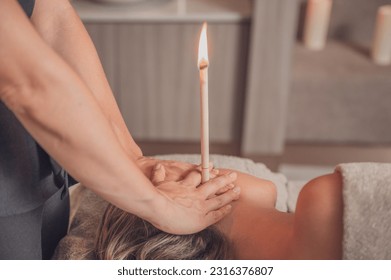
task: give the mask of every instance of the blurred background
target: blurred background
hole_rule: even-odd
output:
[[[308,4],[306,0],[81,0],[74,0],[73,4],[84,23],[96,46],[108,78],[130,131],[146,155],[177,153],[200,153],[199,76],[197,66],[198,40],[202,22],[208,21],[209,72],[210,150],[211,154],[222,154],[246,157],[266,164],[271,170],[284,172],[290,179],[300,180],[333,170],[337,163],[362,161],[391,162],[391,66],[375,64],[370,55],[378,8],[382,5],[391,4],[391,0],[333,0],[331,9],[325,46],[318,50],[310,50],[302,42]]]

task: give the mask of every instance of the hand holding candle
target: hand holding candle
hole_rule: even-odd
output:
[[[209,64],[207,46],[207,25],[208,24],[204,23],[202,29],[199,43],[198,60],[198,65],[200,76],[200,89],[201,111],[201,156],[202,178],[202,183],[209,181],[209,129],[208,98],[208,68]]]

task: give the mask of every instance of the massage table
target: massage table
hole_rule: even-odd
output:
[[[349,163],[337,165],[336,169],[342,174],[343,180],[344,217],[343,252],[343,259],[391,259],[391,246],[389,242],[391,238],[391,164],[383,163]],[[57,248],[53,259],[93,259],[92,249],[96,230],[107,203],[99,197],[81,185],[77,185],[70,188],[71,198],[71,204],[70,225],[68,235],[63,238]],[[225,168],[239,171],[271,181],[276,185],[277,191],[276,209],[285,212],[294,212],[298,196],[303,185],[288,180],[283,174],[272,172],[264,164],[255,162],[249,159],[220,155],[211,155],[210,159],[216,168]],[[196,164],[200,164],[200,156],[187,154],[155,155],[158,159],[183,161]]]

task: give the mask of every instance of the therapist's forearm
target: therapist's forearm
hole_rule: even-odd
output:
[[[141,150],[134,141],[127,128],[114,97],[111,89],[94,46],[80,19],[69,2],[62,0],[37,0],[32,18],[32,23],[40,35],[49,46],[67,62],[84,82],[93,94],[102,110],[115,134],[127,153],[134,158],[138,158],[142,156]]]
[[[162,202],[161,197],[149,181],[137,167],[134,161],[125,153],[96,100],[89,89],[73,70],[49,47],[42,40],[25,17],[16,1],[6,1],[0,2],[0,98],[15,115],[38,143],[52,156],[73,176],[79,181],[90,188],[115,205],[150,221],[156,213],[156,205]]]

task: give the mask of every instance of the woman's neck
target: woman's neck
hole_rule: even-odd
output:
[[[275,186],[272,182],[242,173],[238,172],[238,178],[235,184],[241,187],[241,192],[240,199],[232,204],[232,211],[223,219],[217,225],[232,243],[235,253],[237,259],[282,259],[291,258],[290,250],[292,242],[293,226],[294,215],[287,213],[276,211],[275,206],[277,195]],[[223,173],[229,171],[219,170]]]
[[[244,203],[238,204],[233,207],[232,214],[219,223],[219,227],[231,242],[234,249],[235,259],[288,259],[292,257],[291,250],[292,246],[293,228],[294,214],[290,213],[280,212],[273,208],[257,208],[252,205],[247,205]]]

